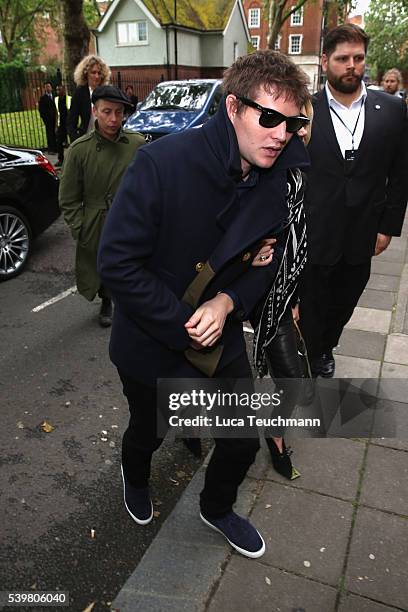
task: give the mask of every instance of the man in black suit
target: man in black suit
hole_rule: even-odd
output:
[[[252,378],[243,336],[242,321],[271,287],[279,262],[278,254],[284,240],[282,230],[288,214],[286,199],[288,169],[308,165],[308,155],[296,132],[310,121],[299,113],[309,97],[304,73],[286,57],[276,51],[260,51],[237,59],[224,75],[225,95],[216,114],[199,129],[179,132],[140,148],[123,179],[105,223],[100,244],[98,264],[103,283],[111,290],[115,308],[109,354],[118,370],[129,405],[130,419],[122,444],[122,472],[126,508],[135,522],[144,526],[152,520],[153,509],[148,488],[152,455],[162,442],[157,426],[156,382],[161,378],[217,378],[216,387],[222,386],[222,379]],[[259,449],[258,435],[249,439],[217,438],[200,497],[201,517],[206,524],[224,535],[233,547],[248,557],[260,557],[266,549],[262,537],[248,521],[232,512],[238,489]],[[262,268],[250,267],[263,238],[276,236],[274,259]]]
[[[350,319],[370,276],[371,256],[380,254],[387,248],[393,236],[400,236],[407,202],[407,126],[406,107],[401,99],[376,91],[366,90],[363,80],[368,37],[359,26],[348,24],[332,29],[324,39],[322,66],[328,78],[325,88],[314,97],[314,117],[311,140],[308,149],[312,160],[305,203],[308,232],[309,259],[301,293],[300,317],[314,376],[330,377],[334,375],[335,365],[332,352],[338,343],[343,328]]]
[[[46,82],[44,86],[46,92],[39,98],[39,112],[46,129],[47,147],[49,153],[56,153],[56,134],[55,136],[57,112],[54,101],[51,82]]]

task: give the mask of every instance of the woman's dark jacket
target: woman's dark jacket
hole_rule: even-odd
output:
[[[72,98],[71,105],[68,115],[67,128],[71,143],[87,132],[88,127],[91,116],[91,102],[90,93],[88,85],[86,85],[77,87]]]

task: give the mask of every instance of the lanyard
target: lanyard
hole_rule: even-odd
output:
[[[354,145],[354,137],[359,120],[362,108],[365,102],[365,99],[362,99],[359,111],[356,122],[352,131],[350,129],[332,106],[330,106],[330,110],[334,113],[342,124],[348,131],[351,135],[352,141],[352,151],[354,151],[355,150]]]

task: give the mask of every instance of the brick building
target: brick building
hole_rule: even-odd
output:
[[[330,13],[329,19],[325,19],[327,0],[307,0],[303,6],[285,21],[280,32],[275,48],[288,55],[298,64],[302,67],[309,77],[311,91],[315,91],[319,88],[320,76],[320,61],[322,36],[328,21],[329,27],[334,27],[337,22],[336,16]],[[257,49],[267,49],[268,23],[268,16],[263,5],[263,0],[244,0],[243,2],[252,44]],[[287,6],[294,6],[296,2],[288,0]]]

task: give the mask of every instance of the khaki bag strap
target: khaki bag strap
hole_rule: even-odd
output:
[[[207,376],[212,377],[215,372],[221,357],[224,347],[218,344],[213,347],[204,348],[198,351],[191,348],[186,349],[184,352],[186,359],[195,367]],[[197,308],[199,302],[204,292],[208,285],[216,274],[207,260],[202,269],[196,276],[187,288],[183,296],[182,300],[194,308]]]

